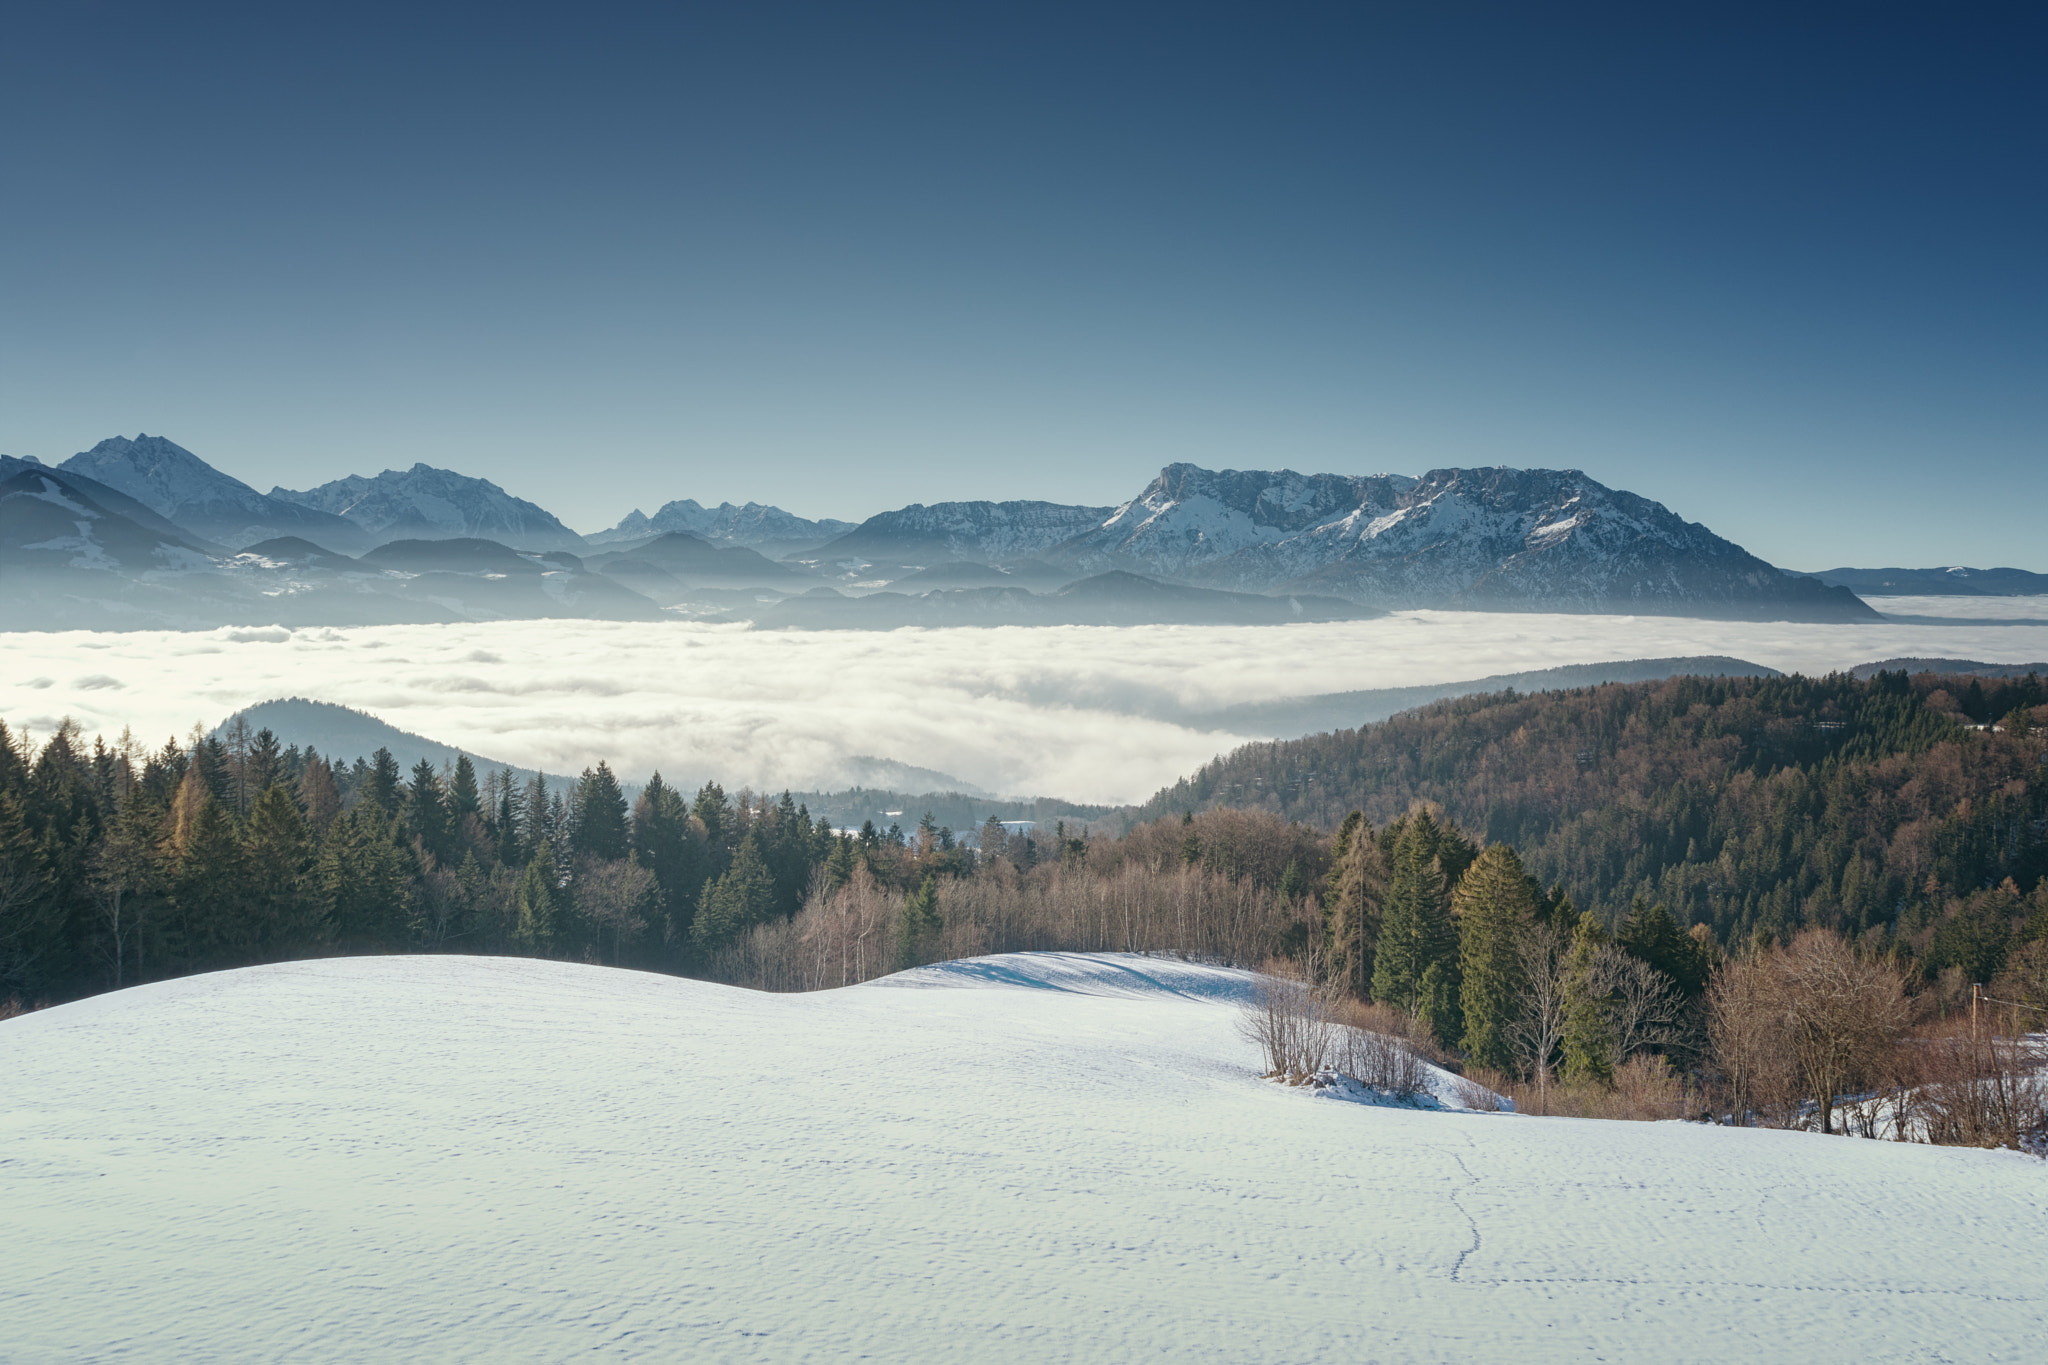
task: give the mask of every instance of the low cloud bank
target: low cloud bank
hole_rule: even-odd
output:
[[[1245,737],[1186,723],[1191,714],[1285,697],[1435,683],[1611,659],[1723,653],[1787,671],[1822,672],[1884,657],[1939,656],[2018,662],[2048,657],[2048,599],[1925,599],[1874,603],[1906,619],[1838,625],[1701,621],[1680,618],[1417,612],[1360,622],[1264,627],[1074,627],[770,633],[732,626],[555,621],[342,629],[0,634],[0,717],[45,734],[66,714],[111,740],[127,725],[150,746],[257,702],[293,695],[354,706],[399,727],[509,762],[570,773],[602,757],[635,779],[658,767],[670,778],[805,789],[848,785],[855,755],[876,755],[944,772],[995,792],[1108,802],[1142,799]]]

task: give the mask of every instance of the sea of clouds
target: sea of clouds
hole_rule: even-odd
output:
[[[1255,627],[1084,627],[787,632],[728,625],[540,621],[346,629],[227,628],[208,632],[0,633],[0,719],[45,735],[66,715],[112,742],[126,726],[152,747],[257,702],[293,695],[356,707],[397,726],[499,761],[571,774],[602,758],[635,780],[656,769],[685,782],[715,777],[732,787],[828,789],[850,785],[854,757],[867,754],[939,770],[994,792],[1106,802],[1139,800],[1245,739],[1189,718],[1231,704],[1374,688],[1433,684],[1562,665],[1718,653],[1784,670],[1817,673],[1893,656],[1952,657],[2016,663],[2048,659],[2048,598],[1874,600],[1886,621],[1839,625],[1705,621],[1664,617],[1407,612],[1363,622]]]

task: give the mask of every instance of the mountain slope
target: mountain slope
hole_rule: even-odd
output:
[[[858,559],[885,565],[927,565],[955,560],[995,563],[1038,554],[1097,526],[1112,509],[1034,501],[964,501],[910,506],[868,518],[856,528],[818,548],[808,559],[823,563]]]
[[[2048,575],[2012,568],[1979,569],[1960,567],[1913,569],[1892,568],[1872,569],[1836,568],[1809,575],[1829,585],[1846,587],[1860,594],[1881,595],[2007,596],[2048,594]]]
[[[191,452],[162,437],[139,434],[136,438],[112,437],[68,459],[58,468],[97,480],[133,498],[179,526],[234,549],[277,536],[299,536],[328,549],[347,553],[368,547],[373,541],[356,525],[338,516],[268,496],[212,467]]]
[[[94,1358],[108,1341],[136,1359],[487,1359],[1137,1361],[2029,1360],[2048,1301],[2039,1268],[2041,1166],[2015,1154],[1678,1123],[1625,1123],[1373,1107],[1263,1082],[1238,1020],[1247,974],[1153,957],[1018,953],[930,967],[850,989],[789,996],[580,964],[449,955],[298,961],[153,984],[0,1022],[0,1073],[8,1077],[8,1159],[0,1165],[0,1310],[10,1354],[33,1361]]]
[[[775,507],[751,502],[739,507],[727,501],[708,509],[690,498],[666,503],[650,518],[636,508],[614,528],[586,537],[590,545],[621,545],[645,541],[663,533],[683,532],[715,544],[739,546],[776,554],[811,548],[854,529],[854,523],[830,519],[809,520]]]
[[[302,492],[273,487],[270,497],[345,518],[377,540],[486,538],[523,549],[584,551],[585,540],[540,506],[509,494],[493,482],[418,463],[406,471],[386,470],[373,478],[351,475]]]
[[[1184,464],[1167,467],[1139,497],[1119,508],[1099,528],[1054,549],[1047,557],[1084,568],[1129,567],[1238,590],[1325,592],[1384,607],[1644,613],[1757,619],[1874,620],[1877,614],[1847,590],[1788,575],[1651,500],[1604,487],[1577,470],[1436,469],[1419,479],[1388,475],[1365,478],[1202,469]]]

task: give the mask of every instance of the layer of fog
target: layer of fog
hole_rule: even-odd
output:
[[[736,626],[549,621],[335,630],[227,629],[210,632],[0,634],[0,718],[45,735],[66,715],[112,741],[126,726],[150,746],[260,701],[293,695],[358,707],[396,726],[508,762],[572,773],[601,758],[634,779],[658,768],[671,778],[775,789],[844,787],[851,756],[874,755],[940,770],[993,791],[1108,802],[1141,799],[1245,738],[1187,723],[1190,713],[1285,697],[1453,681],[1569,664],[1636,658],[1723,653],[1787,671],[1821,672],[1888,657],[1923,656],[2023,662],[2048,658],[2048,599],[1914,598],[1875,604],[1906,619],[1841,625],[1704,621],[1658,617],[1406,612],[1366,622],[1268,627],[1003,628],[848,632],[758,632]]]

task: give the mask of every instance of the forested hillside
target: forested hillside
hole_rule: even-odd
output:
[[[1379,826],[1428,801],[1486,841],[1513,843],[1532,875],[1613,924],[1639,897],[1665,904],[1682,924],[1707,924],[1723,944],[1814,923],[1858,934],[1882,926],[1909,938],[1924,934],[1960,900],[2010,879],[2025,892],[2048,870],[2048,753],[2032,712],[2048,700],[2040,677],[1995,680],[1887,673],[1871,678],[1691,678],[1526,695],[1511,692],[1442,702],[1365,728],[1243,748],[1157,795],[1136,814],[1142,820],[1224,806],[1256,809],[1330,829],[1356,808]]]

